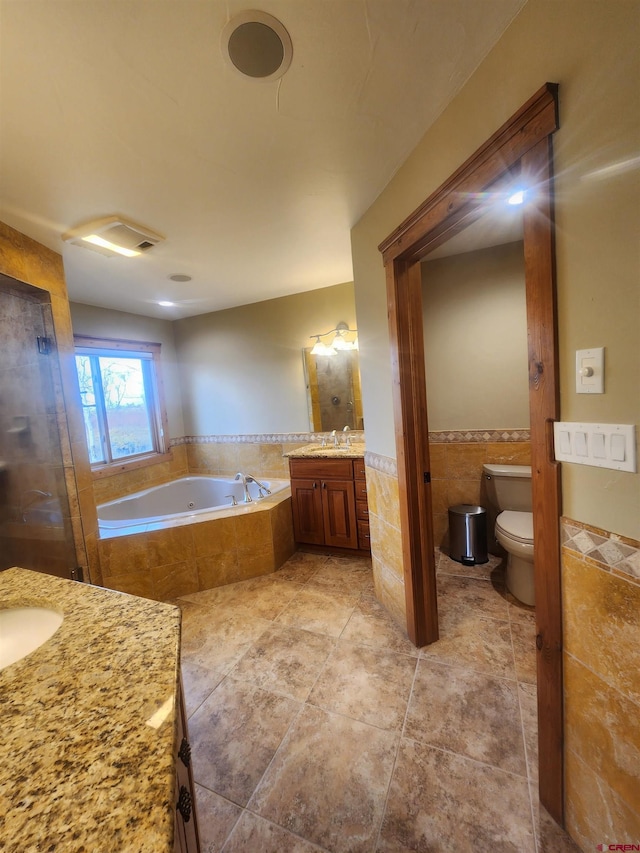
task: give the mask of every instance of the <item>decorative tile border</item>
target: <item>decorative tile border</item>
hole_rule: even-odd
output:
[[[496,430],[459,430],[439,431],[429,432],[429,441],[435,443],[471,443],[494,442],[518,442],[530,440],[530,430],[526,429],[500,429]]]
[[[396,477],[398,473],[397,468],[397,462],[395,459],[377,454],[369,451],[366,451],[364,456],[365,466],[376,470],[384,474]]]
[[[561,535],[562,547],[568,549],[597,562],[604,569],[635,583],[640,583],[640,542],[564,517],[561,520]]]
[[[327,437],[328,432],[307,432],[302,433],[252,434],[183,436],[170,439],[170,446],[201,444],[227,444],[248,443],[271,444],[308,443],[318,442]],[[349,434],[353,441],[365,441],[364,431],[352,430]]]

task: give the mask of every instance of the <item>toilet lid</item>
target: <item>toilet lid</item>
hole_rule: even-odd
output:
[[[496,524],[505,534],[514,539],[523,542],[533,541],[534,536],[533,529],[533,512],[508,511],[501,512],[497,519]]]

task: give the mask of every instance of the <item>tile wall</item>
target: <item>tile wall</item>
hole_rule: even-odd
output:
[[[564,648],[566,819],[568,830],[585,851],[605,841],[609,844],[639,843],[640,839],[640,543],[563,517],[562,522],[562,551]]]

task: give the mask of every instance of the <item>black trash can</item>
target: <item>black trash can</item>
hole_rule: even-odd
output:
[[[466,565],[482,564],[488,562],[487,545],[487,524],[486,511],[483,507],[465,504],[460,504],[448,508],[449,524],[449,554],[452,559]]]

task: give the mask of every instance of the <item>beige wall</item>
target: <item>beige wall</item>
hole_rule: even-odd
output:
[[[74,334],[111,338],[116,338],[161,343],[161,362],[170,437],[178,437],[184,434],[182,403],[173,328],[173,322],[77,303],[71,303],[70,308]]]
[[[529,417],[527,339],[523,244],[518,242],[424,262],[422,266],[425,357],[427,384],[429,429],[433,431],[473,429],[529,429]]]
[[[177,321],[174,325],[184,409],[184,427],[187,435],[259,434],[309,431],[309,418],[303,364],[302,349],[312,343],[309,336],[335,328],[338,322],[344,321],[352,328],[356,327],[353,284],[348,283]]]
[[[548,80],[560,83],[560,128],[554,138],[557,197],[557,263],[562,419],[633,423],[640,421],[640,356],[637,345],[638,297],[639,170],[594,177],[594,171],[637,156],[640,143],[637,88],[640,71],[638,67],[639,7],[636,1],[607,2],[531,0],[461,91],[429,131],[375,203],[352,231],[356,305],[360,333],[362,385],[368,449],[395,458],[395,446],[384,271],[377,245]],[[640,477],[591,467],[563,465],[564,512],[570,516],[633,538],[640,534]],[[591,346],[606,346],[606,393],[599,397],[575,394],[575,349]]]

